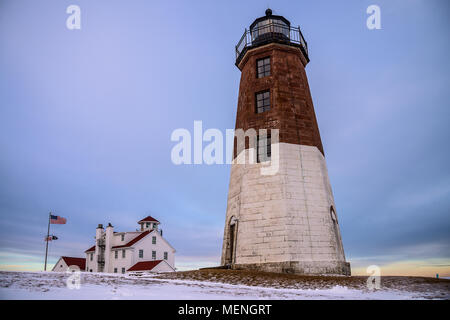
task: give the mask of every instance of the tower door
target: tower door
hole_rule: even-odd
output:
[[[225,263],[228,265],[235,263],[234,258],[235,260],[236,241],[237,225],[237,219],[233,216],[230,220],[228,232],[228,243],[226,255],[226,259]]]
[[[235,246],[235,234],[236,224],[232,224],[234,225],[230,225],[229,237],[230,241],[229,259],[230,264],[234,263],[233,262]]]

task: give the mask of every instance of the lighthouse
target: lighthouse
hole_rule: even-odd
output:
[[[246,30],[236,46],[236,65],[241,72],[235,130],[244,133],[244,140],[235,140],[233,159],[231,170],[222,250],[221,265],[234,269],[240,269],[302,274],[333,274],[350,275],[350,265],[345,259],[336,208],[328,175],[325,157],[305,69],[309,61],[308,46],[299,27],[295,27],[283,16],[274,15],[268,8],[264,16],[257,19]],[[276,170],[265,174],[262,169],[275,163]],[[255,161],[244,161],[251,158]]]

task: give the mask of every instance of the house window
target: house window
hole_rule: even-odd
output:
[[[122,258],[125,258],[126,256],[125,250],[122,250]]]
[[[152,259],[155,260],[156,260],[156,251],[152,251]]]
[[[114,273],[117,273],[117,268],[114,268]]]
[[[271,138],[270,134],[262,136],[258,135],[257,138],[257,161],[258,163],[266,161],[270,161],[271,157]]]
[[[143,249],[140,249],[139,252],[139,258],[143,258]]]
[[[164,252],[164,260],[167,260],[168,258],[168,252]]]
[[[116,249],[115,254],[115,259],[118,259],[118,252]]]
[[[270,90],[267,90],[262,92],[256,93],[256,113],[262,113],[270,110]]]
[[[93,261],[93,253],[91,253],[90,256],[90,261]]]
[[[121,241],[124,241],[124,236],[126,235],[122,234],[121,237]]]
[[[156,244],[156,236],[153,236],[152,239],[152,244]]]
[[[125,268],[122,268],[122,274],[126,273],[125,272]]]
[[[265,57],[267,58],[259,59],[257,61],[257,78],[260,78],[271,75],[270,74],[270,57]]]

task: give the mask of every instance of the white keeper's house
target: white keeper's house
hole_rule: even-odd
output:
[[[145,272],[170,272],[175,271],[175,258],[174,256],[176,251],[162,235],[162,230],[159,229],[160,222],[151,216],[149,216],[137,222],[140,226],[140,231],[124,232],[115,232],[113,226],[109,223],[105,230],[102,224],[99,224],[96,230],[95,245],[85,251],[86,255],[86,271],[91,272],[124,273],[132,272],[136,273]]]

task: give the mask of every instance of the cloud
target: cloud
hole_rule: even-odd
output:
[[[413,208],[421,207],[430,204],[437,201],[441,199],[448,199],[450,192],[450,182],[446,181],[440,183],[436,183],[430,186],[423,187],[419,190],[412,190],[409,192],[406,190],[404,188],[392,194],[389,200],[389,204],[394,207]]]

